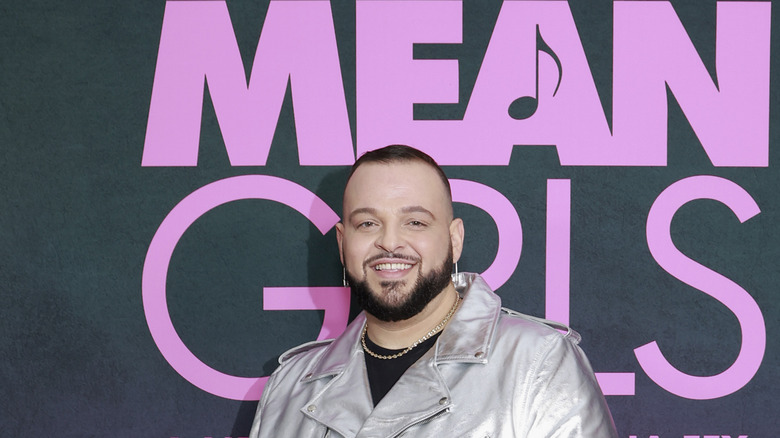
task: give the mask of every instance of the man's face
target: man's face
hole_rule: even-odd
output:
[[[452,263],[460,257],[463,234],[462,222],[458,219],[453,220],[451,206],[443,183],[434,169],[424,163],[414,161],[387,164],[369,163],[360,166],[351,177],[344,193],[344,221],[336,226],[341,257],[353,288],[365,310],[380,319],[391,321],[407,319],[415,315],[448,284]]]

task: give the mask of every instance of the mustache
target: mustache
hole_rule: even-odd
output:
[[[414,262],[419,262],[421,258],[390,252],[384,252],[370,257],[364,261],[364,266],[384,258],[389,258],[406,260]]]

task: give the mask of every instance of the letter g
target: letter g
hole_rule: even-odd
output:
[[[243,199],[261,199],[275,201],[291,207],[305,216],[324,234],[340,220],[329,206],[308,190],[292,182],[276,177],[261,175],[243,175],[216,181],[197,190],[182,200],[165,218],[152,239],[143,268],[142,285],[143,304],[148,326],[158,348],[168,362],[181,376],[202,390],[221,397],[237,400],[258,400],[268,377],[251,378],[233,376],[217,371],[205,364],[190,351],[178,335],[171,321],[166,300],[166,280],[171,257],[175,248],[185,231],[201,216],[213,208],[232,201]],[[325,309],[325,315],[322,329],[318,339],[335,336],[343,331],[347,322],[349,306],[349,289],[338,287],[299,287],[295,288],[270,288],[264,291],[264,310],[302,309]]]

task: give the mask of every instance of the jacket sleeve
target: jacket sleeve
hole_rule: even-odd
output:
[[[259,402],[248,438],[259,438],[263,411],[269,400],[272,396],[272,393],[275,386],[276,380],[280,367],[278,367],[269,378],[263,390],[261,398]]]
[[[520,428],[526,431],[520,436],[558,438],[617,438],[617,433],[606,402],[587,358],[574,339],[559,333],[551,335],[529,374],[528,379],[522,387],[522,401],[515,405],[526,412],[517,412],[515,416],[521,415],[525,417]]]

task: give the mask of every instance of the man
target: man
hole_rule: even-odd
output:
[[[611,416],[585,355],[578,347],[579,336],[568,328],[501,308],[500,299],[477,274],[450,274],[463,249],[464,222],[454,217],[448,179],[428,155],[409,147],[395,145],[367,153],[355,162],[344,192],[342,223],[337,224],[337,239],[345,276],[363,311],[336,340],[305,344],[280,356],[280,365],[266,384],[250,437],[520,437],[617,437]]]

